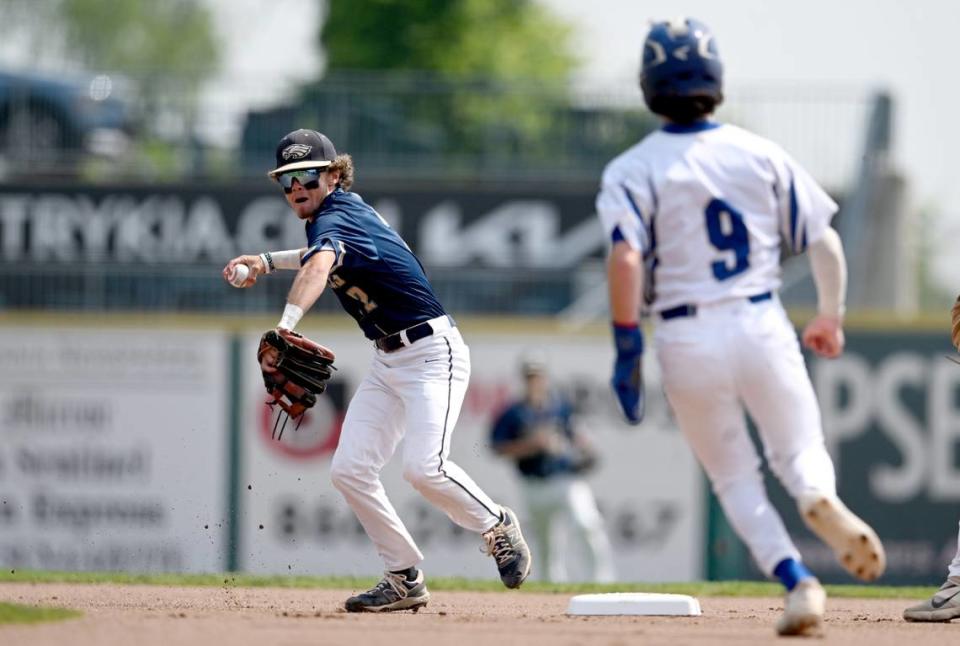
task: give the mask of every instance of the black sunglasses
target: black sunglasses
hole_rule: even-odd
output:
[[[304,189],[309,190],[318,188],[320,175],[328,169],[326,168],[310,168],[308,169],[299,169],[280,174],[277,178],[285,193],[291,193],[293,189],[293,180],[299,182]]]

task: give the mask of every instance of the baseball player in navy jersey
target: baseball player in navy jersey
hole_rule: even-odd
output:
[[[535,353],[527,353],[520,364],[525,390],[522,398],[512,401],[494,420],[491,431],[491,446],[499,455],[513,460],[518,471],[530,522],[533,527],[541,579],[554,582],[568,582],[568,560],[563,553],[566,541],[556,541],[555,529],[570,529],[563,534],[574,537],[589,561],[588,581],[611,582],[615,577],[612,548],[592,490],[585,476],[595,467],[597,460],[592,444],[578,421],[571,401],[559,391],[550,387],[545,357]]]
[[[344,495],[386,565],[384,578],[373,588],[346,600],[347,611],[385,611],[421,608],[430,598],[419,566],[423,556],[387,496],[378,476],[404,436],[403,473],[406,480],[461,527],[482,535],[486,551],[495,558],[502,582],[509,588],[518,588],[529,574],[532,560],[514,512],[495,503],[449,456],[451,438],[471,374],[469,352],[454,322],[437,300],[420,263],[399,235],[358,195],[349,191],[353,180],[353,164],[349,155],[338,155],[329,139],[316,131],[300,129],[283,137],[276,150],[276,167],[268,174],[281,185],[289,206],[306,225],[306,248],[236,257],[223,270],[228,281],[235,265],[243,262],[251,271],[243,287],[254,284],[257,277],[281,269],[298,270],[278,327],[292,330],[328,285],[376,348],[372,364],[349,405],[331,468],[332,483]]]
[[[611,243],[608,276],[617,355],[612,384],[627,420],[637,424],[643,417],[642,353],[645,344],[637,322],[642,292],[647,294],[664,389],[681,429],[710,480],[727,517],[763,571],[786,587],[785,610],[776,627],[781,635],[819,633],[825,606],[824,589],[805,565],[764,490],[759,457],[746,429],[744,407],[757,425],[769,466],[797,503],[807,526],[831,547],[844,567],[859,579],[873,581],[885,570],[885,553],[876,533],[837,498],[833,463],[825,448],[818,406],[795,333],[779,301],[781,247],[808,253],[818,294],[818,313],[802,332],[803,344],[821,357],[832,358],[842,353],[846,270],[841,242],[829,223],[838,206],[795,161],[777,145],[747,131],[711,120],[712,113],[722,100],[722,67],[714,37],[705,25],[690,18],[654,23],[644,44],[640,83],[647,106],[664,119],[662,127],[613,160],[604,171],[596,209]]]

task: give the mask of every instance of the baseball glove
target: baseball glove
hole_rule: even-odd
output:
[[[597,454],[593,450],[580,449],[576,449],[571,456],[571,468],[574,474],[584,475],[595,470],[599,462]]]
[[[277,405],[292,418],[296,419],[316,403],[316,396],[325,390],[327,381],[331,378],[335,356],[332,351],[290,330],[280,328],[263,333],[257,355],[267,392],[273,398],[266,403],[272,406]]]
[[[960,297],[959,295],[952,309],[952,341],[954,346],[960,351]]]

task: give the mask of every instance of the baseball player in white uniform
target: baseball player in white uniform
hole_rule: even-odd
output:
[[[818,296],[818,313],[803,331],[803,344],[824,358],[842,353],[846,270],[841,242],[829,223],[838,206],[778,145],[737,127],[716,123],[710,116],[722,100],[722,67],[713,36],[706,26],[690,18],[654,23],[645,41],[640,81],[647,107],[663,118],[664,126],[613,160],[604,171],[596,209],[611,243],[608,276],[617,356],[612,384],[627,420],[638,424],[643,415],[642,357],[643,337],[637,321],[642,292],[646,292],[665,391],[680,427],[709,478],[728,519],[764,572],[782,581],[786,589],[785,608],[776,628],[783,636],[819,633],[825,606],[825,591],[805,565],[763,487],[759,457],[746,429],[744,407],[756,423],[770,467],[796,501],[807,525],[832,548],[843,566],[858,579],[873,581],[885,571],[885,553],[876,533],[837,498],[833,465],[824,443],[819,410],[794,330],[778,299],[781,245],[796,253],[808,251]]]
[[[960,617],[960,535],[958,535],[958,548],[956,554],[948,567],[948,577],[932,597],[919,604],[906,608],[903,613],[904,620],[911,622],[947,622]]]
[[[956,554],[948,567],[948,576],[946,580],[931,598],[919,604],[906,608],[903,613],[905,620],[913,622],[947,622],[960,617],[960,535],[958,535],[958,546]],[[959,296],[952,307],[952,340],[955,347],[960,351],[960,298]]]

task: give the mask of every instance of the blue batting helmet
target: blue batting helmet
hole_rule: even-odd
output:
[[[723,101],[722,86],[723,68],[714,38],[708,27],[695,19],[679,18],[673,20],[657,22],[652,25],[644,43],[640,80],[640,84],[646,104],[655,112],[652,104],[658,99],[668,99],[680,97],[710,97],[717,105]]]

